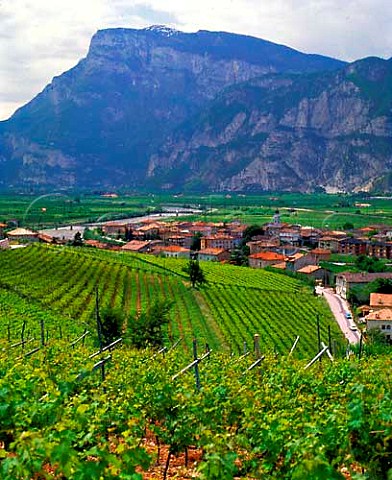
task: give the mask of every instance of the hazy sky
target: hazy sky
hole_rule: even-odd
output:
[[[91,37],[99,29],[111,27],[125,27],[140,28],[155,24],[167,24],[182,31],[195,31],[199,29],[226,31],[250,35],[287,45],[307,53],[318,53],[350,61],[372,55],[387,58],[392,57],[392,0],[148,0],[0,0],[0,119],[8,118],[16,109],[31,99],[49,83],[52,78],[73,66],[86,55]]]

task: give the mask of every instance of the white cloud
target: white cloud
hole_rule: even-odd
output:
[[[0,118],[7,118],[14,109],[30,100],[50,82],[53,77],[72,67],[86,54],[91,37],[99,28],[126,27],[140,28],[151,24],[164,23],[185,31],[194,31],[199,29],[228,31],[256,36],[304,51],[323,54],[349,60],[375,55],[387,58],[392,56],[392,3],[387,0],[277,0],[57,0],[0,0]]]

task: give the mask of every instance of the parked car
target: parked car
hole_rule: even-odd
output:
[[[352,314],[349,312],[345,312],[345,318],[348,319],[352,319]]]

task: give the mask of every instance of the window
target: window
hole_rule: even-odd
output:
[[[391,325],[387,325],[386,328],[386,329],[390,330],[391,329]]]
[[[385,330],[385,325],[382,325],[381,328],[383,330]]]

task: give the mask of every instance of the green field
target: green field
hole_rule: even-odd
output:
[[[57,247],[36,245],[21,249],[0,252],[0,295],[2,299],[0,314],[1,336],[15,342],[20,338],[23,321],[27,322],[26,328],[39,341],[40,318],[45,318],[47,336],[51,338],[67,337],[69,341],[87,330],[95,331],[95,303],[97,290],[101,309],[107,306],[121,309],[129,317],[143,311],[158,298],[173,302],[166,337],[168,345],[182,338],[185,350],[189,350],[193,338],[219,351],[240,352],[244,349],[244,341],[251,349],[254,334],[260,334],[263,351],[288,352],[297,335],[301,337],[296,354],[300,356],[312,356],[317,348],[316,318],[320,318],[322,337],[326,341],[329,326],[337,343],[341,344],[341,335],[323,299],[314,297],[311,288],[297,280],[286,276],[265,271],[206,262],[202,267],[208,283],[200,289],[192,289],[183,268],[186,264],[180,260],[157,258],[151,256],[102,251],[85,248]]]
[[[380,198],[356,195],[338,195],[316,194],[312,195],[281,193],[266,193],[262,195],[242,195],[238,194],[224,195],[217,194],[193,196],[151,194],[147,195],[120,193],[117,198],[106,198],[100,195],[73,192],[28,195],[0,194],[0,221],[16,221],[21,225],[35,228],[72,223],[91,222],[148,214],[152,212],[159,212],[167,206],[200,208],[203,213],[187,218],[196,220],[215,221],[238,221],[248,224],[260,224],[270,221],[276,209],[280,209],[282,221],[317,227],[323,227],[333,229],[341,229],[345,223],[352,223],[356,228],[380,224],[392,225],[392,198]]]

